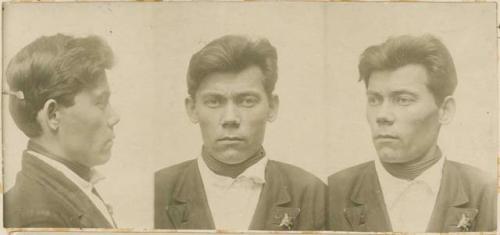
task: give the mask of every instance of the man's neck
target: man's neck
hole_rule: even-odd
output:
[[[58,157],[68,161],[73,161],[65,155],[62,149],[59,144],[52,140],[47,138],[41,137],[37,137],[39,138],[31,138],[28,143],[28,147],[31,145],[35,146],[39,146],[43,148],[43,150],[52,154],[58,156]]]
[[[384,168],[392,175],[397,178],[409,180],[413,180],[439,161],[442,156],[441,150],[435,145],[430,148],[425,155],[412,161],[403,163],[389,163],[381,161]]]
[[[228,164],[218,160],[207,151],[204,146],[202,149],[202,156],[203,160],[209,169],[216,174],[228,177],[235,178],[238,176],[251,166],[255,164],[265,156],[265,152],[262,147],[254,154],[249,158],[242,162],[237,164]]]
[[[51,145],[47,142],[40,141],[35,139],[30,139],[28,143],[27,150],[36,152],[42,155],[58,162],[64,165],[76,174],[85,180],[90,182],[91,174],[91,168],[88,167],[74,161],[68,157],[61,153],[60,148],[56,145]]]

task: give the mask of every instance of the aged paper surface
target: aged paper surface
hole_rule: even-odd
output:
[[[458,84],[454,94],[457,108],[453,121],[441,129],[438,143],[447,159],[471,165],[493,175],[497,174],[498,131],[497,14],[495,3],[333,3],[311,2],[280,3],[222,2],[212,3],[168,2],[160,3],[95,2],[87,3],[3,3],[3,69],[20,49],[40,37],[60,33],[75,36],[97,35],[107,41],[116,56],[116,64],[107,74],[111,91],[111,103],[122,120],[114,128],[116,136],[110,161],[98,168],[107,178],[96,186],[103,198],[113,206],[113,215],[120,229],[127,231],[151,231],[153,227],[154,171],[199,157],[202,143],[199,127],[191,122],[184,107],[184,100],[187,96],[186,75],[191,56],[211,41],[226,34],[246,34],[267,38],[278,51],[278,78],[275,93],[279,95],[280,107],[276,120],[268,124],[263,145],[269,158],[298,166],[318,177],[326,183],[328,176],[341,170],[376,158],[365,110],[366,103],[365,86],[360,82],[357,68],[360,54],[369,46],[384,42],[388,37],[405,34],[419,35],[429,33],[439,38],[451,52],[457,72]],[[17,174],[21,168],[21,156],[28,139],[15,125],[8,108],[8,96],[3,95],[2,102],[3,189],[5,193],[14,186]],[[3,90],[9,89],[4,78]]]

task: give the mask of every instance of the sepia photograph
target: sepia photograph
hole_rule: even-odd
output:
[[[114,2],[16,3],[3,3],[3,77],[2,90],[3,228],[8,233],[29,234],[34,231],[83,232],[190,232],[194,233],[277,231],[323,231],[328,233],[363,232],[445,233],[452,232],[495,232],[497,228],[498,79],[497,11],[495,3],[382,3],[268,2]]]

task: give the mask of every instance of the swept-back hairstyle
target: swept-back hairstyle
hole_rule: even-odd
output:
[[[390,38],[381,44],[372,46],[368,48],[362,53],[358,68],[359,69],[360,81],[364,81],[368,87],[370,75],[375,71],[388,70],[393,70],[409,64],[416,64],[424,66],[427,72],[428,77],[427,86],[434,96],[436,102],[439,106],[446,96],[452,95],[457,85],[457,76],[453,60],[447,48],[440,40],[433,36],[428,35],[416,36],[404,35]]]
[[[202,80],[209,74],[217,72],[239,72],[253,65],[258,66],[262,71],[265,77],[263,83],[265,90],[268,95],[272,94],[277,80],[277,54],[276,50],[267,39],[252,39],[248,37],[240,35],[227,35],[214,40],[192,56],[189,65],[187,76],[188,94],[194,99],[197,90]]]
[[[112,68],[113,62],[113,52],[106,42],[96,36],[77,38],[61,34],[40,37],[17,53],[9,63],[6,72],[6,78],[11,92],[22,92],[23,97],[10,96],[9,105],[10,112],[17,126],[29,137],[36,137],[42,134],[42,129],[36,118],[38,113],[43,107],[47,100],[54,99],[58,104],[68,107],[74,105],[74,96],[84,89],[94,87],[97,83],[98,79],[102,79],[106,69]]]

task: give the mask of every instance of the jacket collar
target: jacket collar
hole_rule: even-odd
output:
[[[27,150],[28,154],[37,158],[41,160],[53,168],[57,170],[62,173],[65,177],[73,182],[82,189],[87,191],[90,193],[97,183],[105,179],[105,176],[101,174],[101,173],[94,169],[90,169],[88,174],[88,178],[83,178],[78,174],[68,167],[67,165],[60,162],[35,151]]]
[[[66,199],[77,213],[74,217],[68,219],[79,224],[83,228],[111,228],[113,227],[101,213],[98,209],[87,196],[75,183],[68,179],[65,175],[42,160],[32,155],[26,151],[23,153],[22,168],[22,172],[30,177],[35,179],[48,188],[53,190]]]
[[[49,159],[63,165],[70,170],[79,177],[87,181],[91,181],[92,178],[95,172],[95,170],[78,163],[70,161],[58,155],[53,153],[46,148],[42,145],[32,140],[29,140],[27,146],[27,152],[31,151],[43,156],[45,159]]]

